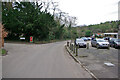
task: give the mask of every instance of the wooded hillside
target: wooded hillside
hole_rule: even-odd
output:
[[[116,32],[117,34],[118,30],[118,25],[120,25],[120,21],[107,21],[107,22],[99,24],[86,26],[81,27],[77,27],[77,31],[80,37],[81,36],[89,36],[93,34],[94,33],[110,33],[114,32],[112,33]]]

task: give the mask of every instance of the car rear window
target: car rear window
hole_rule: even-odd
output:
[[[77,39],[79,40],[76,40],[76,42],[83,42],[85,41],[81,39]]]

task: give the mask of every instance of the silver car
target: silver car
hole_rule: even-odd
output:
[[[91,40],[91,43],[92,47],[103,48],[104,47],[109,48],[109,42],[108,42],[103,39],[95,39]]]
[[[82,39],[77,38],[75,41],[75,45],[77,46],[86,48],[86,42]]]

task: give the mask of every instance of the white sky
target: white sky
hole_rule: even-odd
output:
[[[120,0],[51,0],[59,3],[59,7],[62,11],[63,12],[69,13],[70,16],[74,16],[77,17],[77,25],[83,25],[98,24],[102,22],[110,21],[114,20],[118,20],[118,3]],[[42,0],[45,1],[47,0]]]
[[[78,25],[82,25],[86,24],[87,25],[94,24],[98,24],[102,22],[114,20],[118,20],[118,3],[120,0],[52,0],[58,2],[59,2],[59,8],[64,12],[69,13],[70,16],[74,16],[77,17],[78,20],[77,21]]]

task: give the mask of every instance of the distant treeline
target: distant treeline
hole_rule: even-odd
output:
[[[85,26],[81,27],[77,27],[77,31],[79,36],[90,36],[95,33],[113,33],[111,32],[115,33],[113,32],[118,32],[118,25],[120,25],[120,21],[106,21],[108,22],[98,24]]]

